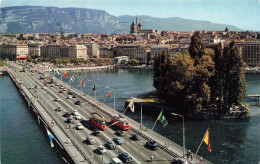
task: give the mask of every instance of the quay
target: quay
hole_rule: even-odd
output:
[[[137,122],[87,95],[74,88],[56,78],[56,85],[48,84],[44,79],[40,79],[40,74],[35,71],[29,71],[23,72],[22,67],[12,62],[7,62],[6,67],[10,76],[25,99],[28,103],[28,105],[35,116],[52,134],[54,138],[54,145],[59,147],[69,155],[70,160],[76,163],[92,163],[96,164],[101,163],[109,163],[112,158],[118,157],[120,153],[125,152],[129,154],[132,158],[134,163],[144,163],[151,162],[149,159],[152,154],[153,157],[153,163],[172,163],[175,159],[186,160],[191,164],[198,164],[202,163],[199,156],[194,156],[192,160],[183,157],[183,148],[175,143],[146,127],[141,125]],[[124,131],[125,137],[121,137],[125,140],[123,145],[117,145],[116,150],[107,150],[107,154],[103,155],[97,153],[97,147],[106,143],[116,137],[115,132],[116,129],[113,126],[109,127],[112,123],[110,121],[113,114],[117,114],[123,117],[129,121],[131,126],[131,130]],[[106,121],[107,128],[101,132],[101,137],[94,136],[93,132],[97,129],[88,121],[92,112],[100,113]],[[67,118],[63,117],[64,112],[72,112],[76,109],[83,119],[79,120],[75,120],[74,124],[67,123]],[[156,141],[159,146],[158,150],[154,151],[145,146],[147,141]],[[86,144],[86,137],[93,137],[95,144],[93,145]],[[142,138],[138,141],[133,141],[130,136],[133,134],[137,134]],[[81,130],[76,130],[76,126],[80,123],[85,127]],[[68,98],[69,89],[77,98]],[[61,86],[67,90],[60,94]],[[203,164],[212,163],[204,159],[203,158]],[[81,105],[75,105],[75,101],[81,101]],[[62,111],[55,111],[59,106]],[[60,101],[56,101],[58,96]],[[185,150],[186,154],[189,150]]]

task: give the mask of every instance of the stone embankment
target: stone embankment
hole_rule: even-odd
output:
[[[109,69],[113,69],[114,67],[114,65],[110,65],[106,66],[102,66],[88,67],[73,67],[59,68],[54,68],[57,69],[60,71],[77,71],[92,70],[100,70]],[[48,69],[48,70],[45,71],[52,71]]]
[[[249,73],[247,74],[252,73],[260,73],[260,67],[246,67],[245,69],[245,73]]]

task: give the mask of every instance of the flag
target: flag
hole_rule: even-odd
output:
[[[110,97],[111,95],[111,90],[107,95],[107,97]]]
[[[55,72],[54,68],[52,68],[52,72]]]
[[[30,110],[31,102],[32,101],[28,101],[28,106]]]
[[[140,21],[142,21],[142,18],[140,16]]]
[[[46,128],[48,136],[49,136],[51,147],[54,147],[54,145],[52,141],[54,137],[52,135],[47,128]]]
[[[96,90],[95,84],[94,84],[92,89],[93,91]]]
[[[130,111],[134,112],[134,104],[133,100],[131,100],[128,105],[128,107],[132,110]]]
[[[133,15],[133,19],[134,21],[134,17]]]
[[[66,79],[67,77],[67,73],[65,71],[63,75]]]
[[[203,139],[203,140],[208,147],[208,149],[211,153],[211,148],[209,140],[209,131],[207,130]]]
[[[81,81],[81,86],[84,87],[85,83],[83,78]]]
[[[168,123],[165,117],[162,112],[162,110],[158,118],[156,119],[159,121],[164,125],[162,126],[166,126]]]
[[[72,75],[70,79],[70,81],[74,82],[75,80],[74,76]]]
[[[56,71],[59,76],[60,74],[59,70],[58,69],[57,71]]]

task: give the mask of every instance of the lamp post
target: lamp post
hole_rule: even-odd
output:
[[[185,130],[184,121],[184,117],[182,115],[174,113],[170,113],[173,115],[177,116],[182,117],[183,121],[183,158],[185,158]]]

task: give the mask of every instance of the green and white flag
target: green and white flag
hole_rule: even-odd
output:
[[[158,118],[156,119],[159,121],[164,125],[162,126],[166,126],[168,123],[165,117],[162,112],[162,110]]]

